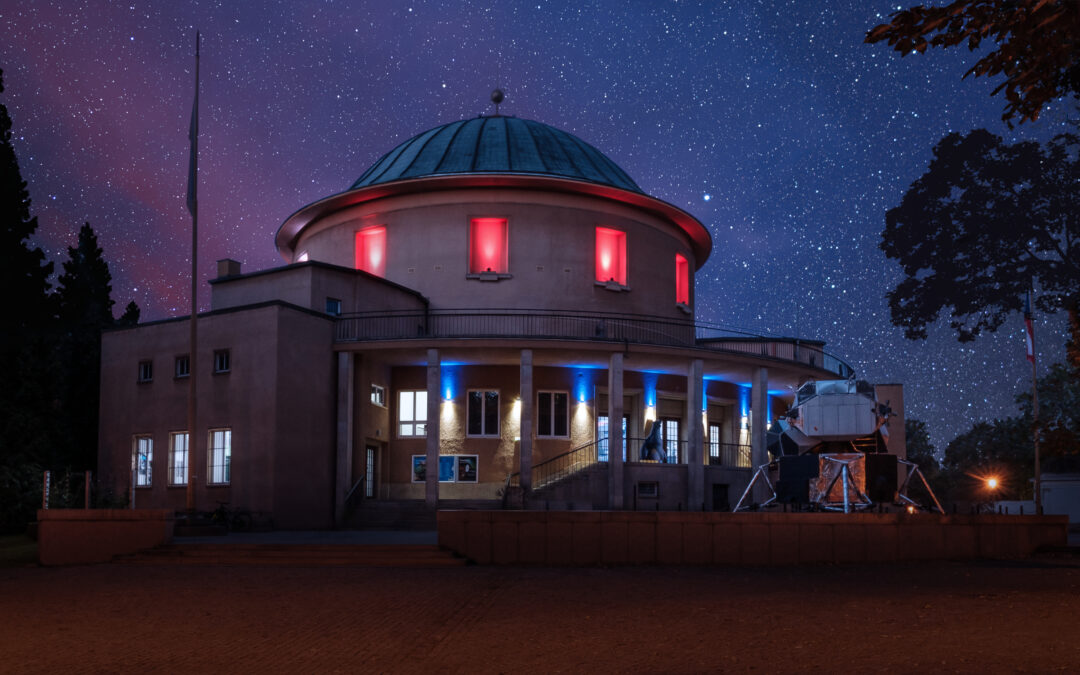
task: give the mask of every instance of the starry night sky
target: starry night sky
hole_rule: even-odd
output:
[[[695,214],[713,233],[714,253],[697,278],[697,318],[752,332],[818,338],[872,382],[904,382],[907,415],[926,421],[938,450],[976,421],[1015,414],[1014,395],[1031,387],[1020,316],[996,333],[961,346],[943,321],[926,341],[910,342],[890,322],[885,296],[901,273],[878,249],[886,209],[897,205],[909,184],[926,170],[934,144],[946,133],[984,127],[1010,140],[1048,138],[1063,130],[1072,104],[1056,103],[1036,122],[1010,132],[1000,119],[1005,99],[988,95],[998,82],[960,78],[976,57],[965,50],[900,57],[883,45],[864,45],[863,34],[901,6],[869,0],[821,2],[499,1],[59,2],[55,0],[4,0],[0,8],[0,60],[20,163],[40,226],[35,240],[59,264],[85,220],[97,231],[111,267],[117,311],[134,298],[146,319],[188,314],[190,220],[185,204],[196,26],[202,31],[199,275],[210,279],[216,259],[236,257],[251,271],[281,264],[272,237],[284,218],[305,204],[344,190],[388,149],[432,126],[493,111],[487,97],[498,81],[508,94],[500,112],[547,123],[575,134],[610,156],[649,193]],[[1036,315],[1036,337],[1041,368],[1063,358],[1064,317]]]

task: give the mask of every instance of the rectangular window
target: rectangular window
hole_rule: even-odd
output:
[[[676,303],[689,305],[689,265],[687,259],[683,256],[675,253],[676,298]]]
[[[375,488],[376,448],[369,446],[366,449],[365,478],[365,498],[374,498],[375,494]]]
[[[187,485],[188,433],[182,432],[170,433],[170,441],[168,465],[168,484],[176,486]]]
[[[226,485],[230,483],[231,445],[231,429],[216,429],[210,431],[208,457],[208,483],[212,485]]]
[[[626,239],[625,232],[597,226],[595,247],[596,259],[596,281],[602,283],[612,282],[625,286],[627,282]]]
[[[375,226],[362,229],[356,233],[355,244],[355,268],[379,277],[385,277],[386,255],[386,228],[382,226]]]
[[[721,449],[720,438],[720,424],[710,423],[708,426],[708,435],[707,439],[710,459],[715,459],[715,463],[720,463],[720,453]]]
[[[673,418],[662,418],[660,421],[662,438],[665,457],[667,463],[679,463],[680,459],[680,420]]]
[[[398,432],[400,437],[421,437],[426,436],[427,408],[427,392],[423,390],[417,391],[399,391],[398,418],[399,423]]]
[[[340,316],[342,313],[342,301],[339,299],[327,297],[325,306],[326,308],[326,313],[333,316]]]
[[[138,362],[138,382],[151,382],[153,377],[153,363],[149,360]]]
[[[214,373],[226,373],[230,371],[231,365],[230,350],[227,349],[223,350],[214,350]]]
[[[184,378],[190,376],[190,360],[188,355],[184,355],[175,357],[174,366],[174,378]]]
[[[499,392],[490,390],[470,390],[468,394],[467,411],[467,436],[488,436],[497,437],[499,433]]]
[[[538,393],[537,418],[537,435],[543,437],[568,437],[568,392],[560,392],[542,391]]]
[[[508,274],[508,231],[507,220],[502,218],[474,218],[470,222],[469,274],[494,273]]]
[[[609,460],[609,438],[610,434],[609,419],[607,415],[601,415],[597,417],[598,461],[605,462]],[[629,441],[627,437],[628,417],[624,416],[622,422],[623,454],[624,462],[626,459],[626,454],[625,450],[626,446]]]
[[[136,436],[134,440],[134,478],[136,487],[150,487],[152,478],[152,460],[153,446],[152,437],[148,436]]]
[[[383,407],[385,407],[385,389],[381,386],[372,384],[370,397],[373,404]]]

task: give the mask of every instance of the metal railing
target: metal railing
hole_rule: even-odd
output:
[[[723,443],[711,445],[707,443],[706,448],[708,455],[708,465],[713,466],[723,466],[747,469],[752,468],[751,446],[747,445]]]
[[[537,464],[532,467],[533,491],[538,490],[599,464],[597,457],[597,446],[608,439],[602,438],[562,453]],[[520,487],[520,472],[513,472],[507,478],[507,487]]]
[[[754,355],[797,362],[826,370],[844,378],[850,377],[855,370],[842,360],[823,351],[820,343],[786,338],[749,335],[714,325],[648,315],[546,310],[498,309],[467,310],[460,309],[410,310],[346,314],[337,319],[335,340],[339,342],[390,340],[474,338],[513,338],[579,340],[703,348],[724,353]]]

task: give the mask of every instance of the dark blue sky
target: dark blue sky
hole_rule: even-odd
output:
[[[116,3],[9,0],[0,5],[0,59],[20,162],[40,223],[37,241],[58,261],[85,220],[94,225],[110,261],[119,306],[136,299],[148,319],[187,313],[189,219],[185,206],[188,124],[194,82],[194,29],[203,31],[200,218],[200,270],[209,278],[215,259],[234,256],[250,271],[279,264],[272,235],[289,214],[307,203],[345,189],[389,148],[429,127],[492,110],[487,97],[497,81],[508,93],[501,112],[541,121],[574,133],[609,155],[647,192],[692,212],[712,231],[715,252],[698,276],[698,318],[757,332],[819,338],[870,381],[905,383],[907,414],[927,421],[938,448],[975,421],[1014,414],[1013,396],[1031,386],[1019,315],[995,335],[958,345],[944,323],[925,341],[909,342],[890,324],[885,296],[900,272],[877,248],[886,213],[926,168],[934,145],[945,133],[985,127],[1009,139],[1048,138],[1063,129],[1070,106],[1054,104],[1037,123],[1010,132],[1000,120],[1004,99],[988,95],[997,82],[960,77],[975,59],[967,52],[933,52],[901,59],[884,45],[864,45],[863,34],[901,5],[866,0],[843,2],[545,2],[132,2]],[[1036,330],[1042,366],[1061,359],[1066,336],[1063,318],[1039,316]]]

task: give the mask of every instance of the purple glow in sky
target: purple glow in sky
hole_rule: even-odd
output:
[[[249,271],[282,264],[273,246],[273,233],[289,214],[312,201],[344,190],[392,146],[432,126],[493,111],[487,96],[498,82],[508,93],[500,112],[541,121],[580,136],[616,161],[646,192],[691,212],[711,230],[715,252],[697,277],[698,318],[757,332],[821,339],[871,381],[905,383],[907,415],[927,421],[938,448],[975,421],[1014,414],[1013,396],[1030,386],[1021,319],[966,346],[957,344],[943,324],[923,342],[909,342],[891,325],[884,295],[901,273],[877,248],[886,213],[926,168],[934,145],[945,133],[984,127],[1011,140],[1048,138],[1062,130],[1070,104],[1054,104],[1038,123],[1010,132],[999,119],[1005,100],[988,96],[996,82],[960,78],[973,59],[967,52],[934,52],[902,59],[882,45],[863,45],[863,33],[900,7],[893,2],[546,2],[137,2],[114,3],[9,0],[0,7],[0,59],[20,162],[40,224],[37,240],[53,260],[61,260],[85,220],[97,230],[111,266],[119,308],[134,298],[148,319],[188,314],[190,220],[185,205],[189,118],[194,85],[194,32],[203,32],[200,182],[200,276],[210,278],[217,258],[239,258]],[[1036,331],[1042,365],[1063,358],[1064,318],[1038,316]]]

